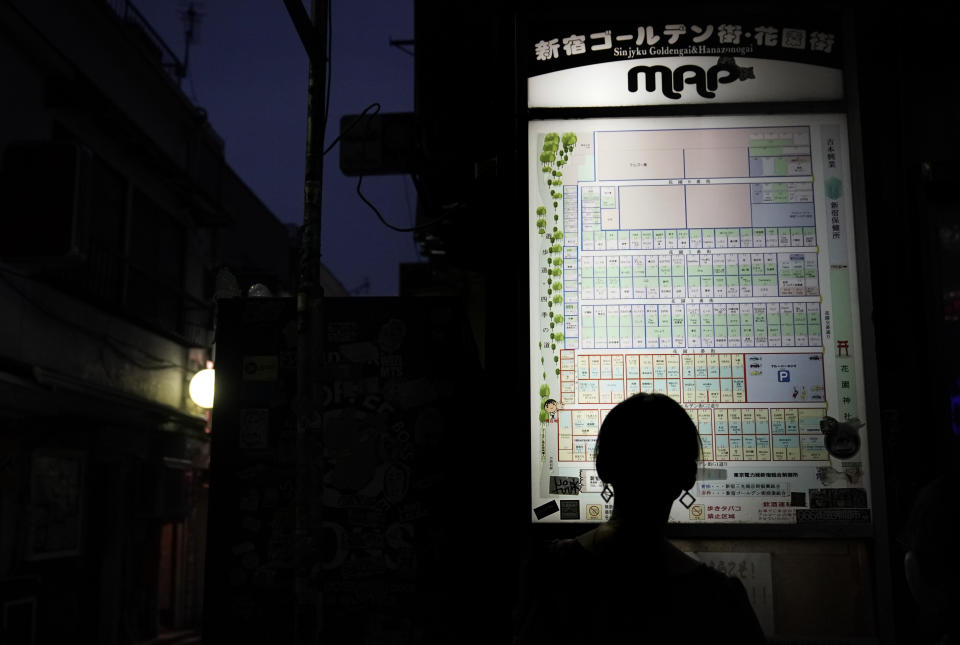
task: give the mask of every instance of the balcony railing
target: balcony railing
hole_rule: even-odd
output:
[[[142,42],[159,64],[179,86],[186,74],[186,69],[183,63],[143,15],[130,0],[106,0],[107,3],[129,28],[139,35]]]

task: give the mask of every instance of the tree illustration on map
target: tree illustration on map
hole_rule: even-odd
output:
[[[535,206],[535,225],[542,240],[541,273],[546,276],[546,291],[541,293],[540,318],[543,322],[538,346],[541,351],[542,381],[539,394],[541,401],[539,416],[541,422],[548,420],[542,406],[551,394],[547,379],[547,374],[560,375],[558,347],[562,345],[564,324],[563,305],[563,233],[560,226],[560,206],[562,202],[563,168],[568,162],[577,141],[577,134],[570,132],[560,135],[554,131],[544,135],[539,158],[548,203]]]

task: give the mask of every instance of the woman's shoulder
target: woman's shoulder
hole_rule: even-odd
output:
[[[579,558],[587,555],[587,551],[575,537],[571,539],[554,539],[545,543],[543,547],[543,551],[548,557],[555,558]]]

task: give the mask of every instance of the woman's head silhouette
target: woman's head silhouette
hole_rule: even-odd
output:
[[[638,512],[641,506],[654,511],[653,515],[644,512],[644,517],[657,522],[665,522],[672,502],[685,490],[691,489],[696,479],[697,461],[701,452],[701,443],[697,428],[685,410],[671,398],[662,394],[641,393],[628,398],[609,411],[601,426],[596,445],[596,468],[600,480],[614,488],[615,495],[615,511],[618,518],[641,518]]]

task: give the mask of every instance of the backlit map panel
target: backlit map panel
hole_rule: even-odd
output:
[[[819,423],[826,414],[841,421],[864,418],[861,378],[859,319],[845,119],[842,115],[638,118],[529,122],[529,234],[530,238],[532,518],[536,521],[606,520],[613,505],[603,499],[592,461],[595,438],[607,410],[635,392],[663,392],[685,407],[699,430],[703,447],[699,480],[684,504],[674,503],[671,521],[783,523],[837,519],[869,522],[865,428],[858,429],[859,451],[831,454]],[[658,455],[637,454],[637,475],[643,477],[643,464]]]

